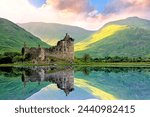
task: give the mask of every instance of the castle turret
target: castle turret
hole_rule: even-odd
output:
[[[63,45],[63,49],[65,53],[64,58],[70,61],[73,61],[74,59],[74,39],[69,36],[67,32],[66,35],[66,37],[65,35],[63,42],[64,40]]]
[[[67,32],[65,37],[64,40],[68,40],[70,37]]]

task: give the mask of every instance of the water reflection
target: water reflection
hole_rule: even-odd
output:
[[[150,68],[113,68],[91,67],[76,67],[74,68],[69,66],[65,67],[47,66],[49,67],[0,67],[0,99],[15,99],[19,100],[20,99],[52,99],[56,100],[56,99],[60,100],[65,99],[65,100],[76,99],[74,100],[81,99],[102,99],[106,100],[115,99],[115,100],[122,99],[131,99],[136,100],[142,99],[147,100],[145,99],[150,99],[150,91],[149,93],[150,87]]]
[[[123,73],[127,73],[132,71],[133,72],[134,71],[141,72],[145,71],[150,72],[150,68],[148,67],[76,67],[75,71],[78,72],[78,71],[82,71],[85,76],[89,76],[91,72],[92,74],[93,71],[98,72],[113,73],[121,73],[119,72]]]
[[[134,100],[143,100],[150,99],[150,68],[113,68],[107,67],[109,68],[93,67],[85,67],[81,68],[77,68],[76,70],[75,77],[83,80],[87,82],[89,86],[93,86],[110,94],[116,98],[119,99],[124,99],[129,100],[127,99]],[[100,94],[100,92],[95,90],[94,93],[96,93],[96,95]],[[102,98],[100,99],[105,99],[105,95],[101,95]],[[89,75],[85,74],[85,68]]]
[[[62,69],[63,68],[59,69],[58,69],[54,67],[36,67],[32,68],[24,69],[22,76],[22,81],[24,84],[25,87],[28,82],[38,82],[38,83],[40,86],[40,82],[44,82],[44,81],[53,83],[57,84],[57,87],[65,92],[66,96],[70,94],[69,93],[73,91],[74,89],[74,72],[73,67],[66,67]]]

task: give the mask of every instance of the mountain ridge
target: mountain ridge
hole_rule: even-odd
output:
[[[65,24],[51,23],[32,22],[30,23],[26,23],[20,24],[18,25],[27,30],[28,30],[28,31],[42,39],[42,40],[50,45],[56,45],[57,41],[61,40],[61,38],[65,35],[63,34],[67,33],[72,36],[71,37],[75,39],[75,43],[76,43],[88,37],[96,31],[90,31],[77,26],[63,25]]]
[[[110,57],[118,56],[123,57],[121,56],[128,57],[132,57],[130,58],[137,57],[150,57],[150,46],[149,48],[150,42],[150,22],[149,20],[145,20],[135,17],[131,17],[126,19],[110,22],[104,25],[100,30],[95,33],[97,33],[111,25],[121,25],[119,26],[127,25],[125,26],[129,27],[124,30],[120,30],[118,31],[114,34],[108,37],[106,37],[94,43],[87,46],[90,47],[82,51],[77,51],[76,54],[77,57],[81,57],[86,53],[90,54],[93,57],[103,57],[112,56]],[[90,40],[92,36],[91,37],[85,40],[86,42],[81,45],[82,46],[86,45],[86,44],[87,40]],[[103,35],[102,33],[101,35]]]
[[[52,31],[53,36],[57,35],[60,39],[64,36],[64,32],[65,34],[68,30],[72,32],[80,38],[75,38],[76,42],[75,44],[75,48],[76,51],[75,56],[80,57],[87,53],[91,55],[93,57],[105,57],[109,56],[114,57],[114,56],[127,57],[150,57],[150,46],[149,48],[150,42],[150,20],[143,19],[136,17],[130,17],[122,20],[114,21],[113,21],[106,24],[99,30],[95,32],[91,32],[91,30],[88,34],[87,31],[83,30],[77,30],[81,28],[76,28],[72,30],[72,26],[68,28],[66,32],[66,27],[57,28],[59,29],[55,30],[54,29],[58,27],[53,23],[55,25],[50,28],[55,31],[55,35]],[[49,45],[45,43],[35,36],[30,33],[29,30],[27,31],[14,23],[6,19],[2,18],[0,18],[0,53],[7,51],[19,51],[22,47],[24,42],[27,41],[27,45],[31,47],[37,47],[39,43],[40,45],[44,47],[50,47]],[[44,34],[46,30],[47,31],[48,35],[50,30],[45,29]],[[36,26],[31,26],[31,28],[36,28]],[[58,39],[53,39],[55,40],[54,41],[58,42]],[[62,33],[58,35],[59,31]],[[43,23],[39,25],[42,26]]]
[[[136,27],[142,28],[149,29],[150,25],[150,20],[146,19],[143,19],[135,16],[133,17],[129,17],[125,19],[118,20],[114,21],[112,21],[104,25],[104,27],[111,24],[125,25],[127,25],[127,24],[131,26]]]
[[[22,47],[23,47],[24,43],[28,44],[27,45],[27,46],[32,47],[38,47],[39,43],[42,47],[49,47],[49,45],[45,43],[35,36],[31,34],[31,33],[20,27],[16,24],[6,19],[2,18],[0,18],[0,45],[1,43],[0,48],[0,53],[9,52],[20,52]]]

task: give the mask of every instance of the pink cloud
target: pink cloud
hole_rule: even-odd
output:
[[[91,30],[98,29],[106,23],[115,20],[123,19],[128,17],[135,16],[142,17],[140,18],[150,19],[150,12],[149,14],[150,8],[150,0],[111,0],[107,5],[104,11],[105,12],[100,12],[90,5],[89,0],[47,0],[46,4],[44,5],[40,8],[36,8],[30,4],[27,0],[12,0],[14,1],[6,0],[0,0],[0,17],[6,18],[14,22],[20,23],[29,22],[43,22],[58,23],[77,26],[85,28]]]
[[[150,8],[150,0],[113,0],[107,4],[103,13],[99,12],[91,6],[90,7],[89,0],[68,0],[70,1],[64,0],[47,0],[47,4],[44,6],[50,6],[54,9],[59,13],[59,16],[57,16],[61,18],[65,17],[65,20],[66,18],[68,22],[72,22],[73,25],[75,25],[83,27],[87,29],[97,29],[104,25],[106,23],[110,21],[117,20],[133,16],[136,16],[144,18],[150,18],[149,12]]]
[[[148,10],[150,9],[150,0],[112,0],[106,7],[104,12],[107,14],[116,13],[124,12],[125,11],[130,11],[132,12],[137,11],[135,12],[139,11],[137,12]]]
[[[91,6],[90,5],[89,0],[47,0],[46,3],[46,5],[49,5],[57,9],[57,10],[69,12],[76,13],[80,13],[85,12],[83,13],[88,13],[94,10],[95,9]]]

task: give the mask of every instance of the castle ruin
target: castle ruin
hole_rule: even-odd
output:
[[[57,59],[61,59],[71,62],[73,62],[74,58],[74,39],[72,38],[66,33],[66,35],[63,40],[58,41],[57,45],[53,47],[48,48],[44,48],[40,47],[40,46],[39,44],[38,48],[33,48],[33,47],[31,48],[27,47],[25,43],[24,46],[22,49],[22,54],[25,58],[29,58],[33,63],[42,63],[42,62],[46,63],[50,63],[57,60]]]
[[[28,82],[38,82],[40,85],[40,82],[50,82],[56,84],[59,89],[63,90],[67,97],[67,95],[70,95],[68,94],[74,90],[74,71],[72,67],[68,67],[61,70],[60,70],[56,68],[52,69],[51,67],[34,67],[29,69],[24,69],[22,76],[22,81],[24,84],[24,88]]]

